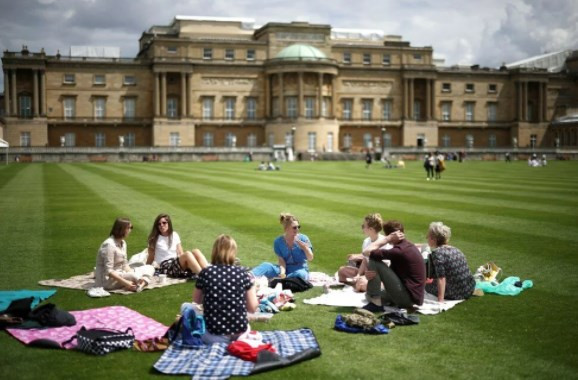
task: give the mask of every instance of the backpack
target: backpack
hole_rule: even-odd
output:
[[[104,355],[118,350],[132,348],[135,339],[133,331],[129,326],[125,332],[111,329],[87,329],[83,326],[72,338],[67,341],[63,342],[62,346],[69,344],[75,339],[77,340],[77,344],[76,349],[83,352],[96,355]]]
[[[202,315],[197,315],[192,307],[186,307],[180,319],[172,325],[170,327],[166,334],[167,339],[170,343],[179,340],[185,345],[197,347],[203,345],[202,336],[206,332],[204,316]]]

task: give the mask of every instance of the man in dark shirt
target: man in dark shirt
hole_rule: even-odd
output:
[[[410,241],[405,239],[395,243],[391,249],[378,248],[371,251],[369,255],[368,269],[366,276],[368,280],[367,295],[371,302],[378,306],[389,304],[404,308],[410,308],[414,305],[422,305],[424,298],[426,271],[424,261],[418,248]],[[398,221],[389,221],[384,224],[384,234],[389,235],[397,231],[404,232],[404,226]],[[390,260],[391,266],[386,265],[382,260]],[[380,289],[383,283],[384,290]]]

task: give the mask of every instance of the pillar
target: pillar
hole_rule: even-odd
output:
[[[16,69],[12,69],[11,72],[11,79],[10,83],[11,87],[10,96],[11,94],[12,115],[14,116],[18,115],[17,104],[18,104],[17,100],[16,83]]]
[[[409,84],[409,79],[405,78],[403,80],[403,100],[404,98],[403,105],[403,117],[404,119],[408,119],[408,112],[409,108],[408,106],[409,90],[408,92]]]
[[[6,115],[7,116],[11,115],[10,108],[10,98],[11,94],[10,89],[10,70],[4,70],[4,107]]]
[[[331,114],[334,119],[336,117],[337,103],[336,83],[336,76],[334,75],[332,75],[331,85],[332,87],[332,105]],[[338,136],[335,137],[338,138]]]
[[[436,107],[436,102],[435,97],[436,99],[435,85],[435,81],[434,79],[430,79],[431,83],[430,88],[431,92],[430,115],[430,119],[435,119],[434,115]]]
[[[298,75],[298,111],[297,113],[298,117],[303,117],[303,109],[304,111],[303,102],[303,72],[299,72]]]
[[[265,118],[269,118],[271,116],[271,112],[270,107],[271,109],[270,88],[270,80],[271,78],[269,74],[265,74],[264,83],[264,106]]]
[[[44,69],[43,71],[42,69],[40,72],[40,115],[42,116],[46,116],[46,97],[45,82],[46,78]]]
[[[155,73],[154,84],[154,96],[153,94],[154,102],[154,116],[156,117],[160,116],[160,75],[157,71],[157,73]]]
[[[38,70],[33,70],[33,93],[32,108],[32,112],[34,117],[38,117],[39,111],[39,93],[38,89],[39,85],[38,76]]]
[[[183,118],[187,116],[187,92],[186,88],[187,86],[186,75],[188,75],[184,72],[181,72],[181,118]]]
[[[520,81],[518,82],[517,83],[517,91],[518,99],[517,116],[518,121],[522,121],[523,120],[522,115],[523,117],[522,103],[523,105],[522,88],[522,82]]]
[[[430,79],[426,79],[426,120],[430,121],[431,117],[431,81]]]
[[[538,90],[538,100],[539,98],[538,105],[538,122],[542,123],[544,119],[543,110],[544,110],[543,106],[544,100],[543,85],[542,81],[537,84],[539,85]]]
[[[409,82],[409,118],[414,121],[414,79],[410,77]]]
[[[284,84],[283,73],[279,73],[278,75],[279,83],[279,116],[284,119],[285,114],[284,93]]]
[[[543,96],[543,105],[542,103],[543,110],[542,112],[543,116],[543,120],[541,121],[547,121],[548,119],[548,103],[547,82],[546,82],[542,84]]]
[[[527,114],[528,108],[528,82],[524,81],[522,86],[523,88],[523,119],[524,121],[528,121],[527,117],[528,113]]]
[[[320,118],[322,117],[323,99],[323,73],[319,73],[318,80],[318,108],[317,117]]]
[[[192,73],[188,73],[187,76],[187,98],[188,100],[187,105],[188,103],[187,110],[187,116],[190,117],[193,115],[193,108],[192,99],[193,101],[192,91],[193,87],[192,82]]]
[[[161,95],[160,99],[161,109],[161,117],[166,117],[166,104],[167,100],[166,95],[167,95],[166,88],[166,83],[167,77],[166,79],[167,73],[162,71],[161,76]]]

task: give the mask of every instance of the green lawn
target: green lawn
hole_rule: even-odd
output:
[[[302,304],[302,300],[322,293],[318,288],[297,295],[297,310],[276,315],[271,322],[252,324],[257,330],[312,328],[321,344],[322,357],[287,368],[254,377],[267,379],[356,378],[577,378],[578,368],[578,298],[575,293],[578,288],[578,163],[552,161],[546,168],[529,168],[525,162],[450,162],[442,180],[428,183],[420,162],[409,162],[406,169],[386,170],[374,164],[369,170],[360,162],[304,162],[284,164],[279,172],[257,172],[254,163],[13,164],[0,167],[0,289],[40,289],[36,282],[42,279],[62,278],[91,271],[97,250],[117,216],[130,216],[135,228],[128,240],[130,254],[142,250],[154,218],[160,212],[168,212],[187,249],[198,247],[208,255],[214,239],[220,233],[230,233],[239,243],[239,255],[244,265],[256,265],[264,260],[274,260],[272,242],[282,231],[277,218],[285,210],[299,216],[303,231],[313,241],[315,257],[310,269],[333,274],[345,261],[346,254],[359,251],[363,237],[360,228],[363,216],[372,211],[404,222],[409,240],[423,243],[429,222],[440,220],[452,227],[452,243],[466,254],[471,270],[492,259],[504,269],[504,274],[533,280],[535,287],[516,297],[487,295],[467,301],[439,316],[422,316],[418,326],[396,328],[384,336],[349,335],[331,329],[336,315],[346,309]],[[116,378],[139,379],[158,375],[152,368],[160,353],[119,352],[103,357],[92,357],[81,353],[27,348],[4,332],[0,337],[0,379]],[[128,296],[117,295],[93,300],[80,291],[61,289],[49,301],[69,311],[121,304],[170,325],[182,302],[190,300],[194,283],[189,283]]]

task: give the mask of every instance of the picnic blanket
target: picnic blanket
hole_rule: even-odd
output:
[[[10,306],[11,302],[17,300],[27,298],[34,298],[30,306],[32,308],[36,307],[40,302],[50,297],[56,293],[56,290],[12,290],[10,291],[0,291],[0,311],[4,311]]]
[[[76,325],[56,328],[34,329],[25,329],[9,328],[5,330],[18,340],[27,345],[31,342],[38,339],[49,339],[61,345],[61,343],[71,338],[83,326],[88,329],[95,328],[103,328],[120,330],[124,331],[130,326],[134,332],[136,340],[142,340],[150,339],[164,335],[168,327],[129,308],[122,306],[112,306],[108,307],[69,312],[76,318]],[[75,345],[69,346],[67,345],[67,349],[75,347]]]
[[[305,299],[303,302],[307,304],[346,307],[362,307],[368,303],[365,297],[365,293],[358,293],[350,286],[344,286],[343,289],[335,290],[331,290],[327,293],[317,297],[309,299]],[[434,315],[450,309],[464,300],[451,301],[447,300],[442,303],[437,302],[437,297],[428,293],[425,293],[424,302],[421,306],[414,305],[417,313],[428,315]]]
[[[192,379],[225,379],[231,376],[243,376],[289,365],[316,357],[321,354],[319,345],[312,331],[306,328],[296,330],[286,331],[261,331],[264,343],[271,343],[276,349],[282,360],[278,363],[265,363],[245,361],[227,353],[227,344],[217,343],[210,345],[205,345],[195,348],[184,345],[178,341],[171,345],[154,365],[156,370],[165,374],[185,374],[192,375]]]
[[[43,280],[38,282],[40,285],[54,287],[59,287],[71,289],[88,290],[95,287],[94,272],[90,272],[85,274],[79,275],[64,279],[55,279]],[[186,282],[188,279],[182,279],[168,278],[167,276],[165,283],[160,283],[157,276],[154,276],[152,282],[144,288],[144,290],[158,288],[177,284]],[[135,294],[134,292],[123,289],[117,289],[115,290],[108,290],[108,292],[126,295]]]
[[[332,286],[343,285],[337,279],[335,275],[331,276],[322,272],[310,272],[308,280],[314,287],[325,286]]]

